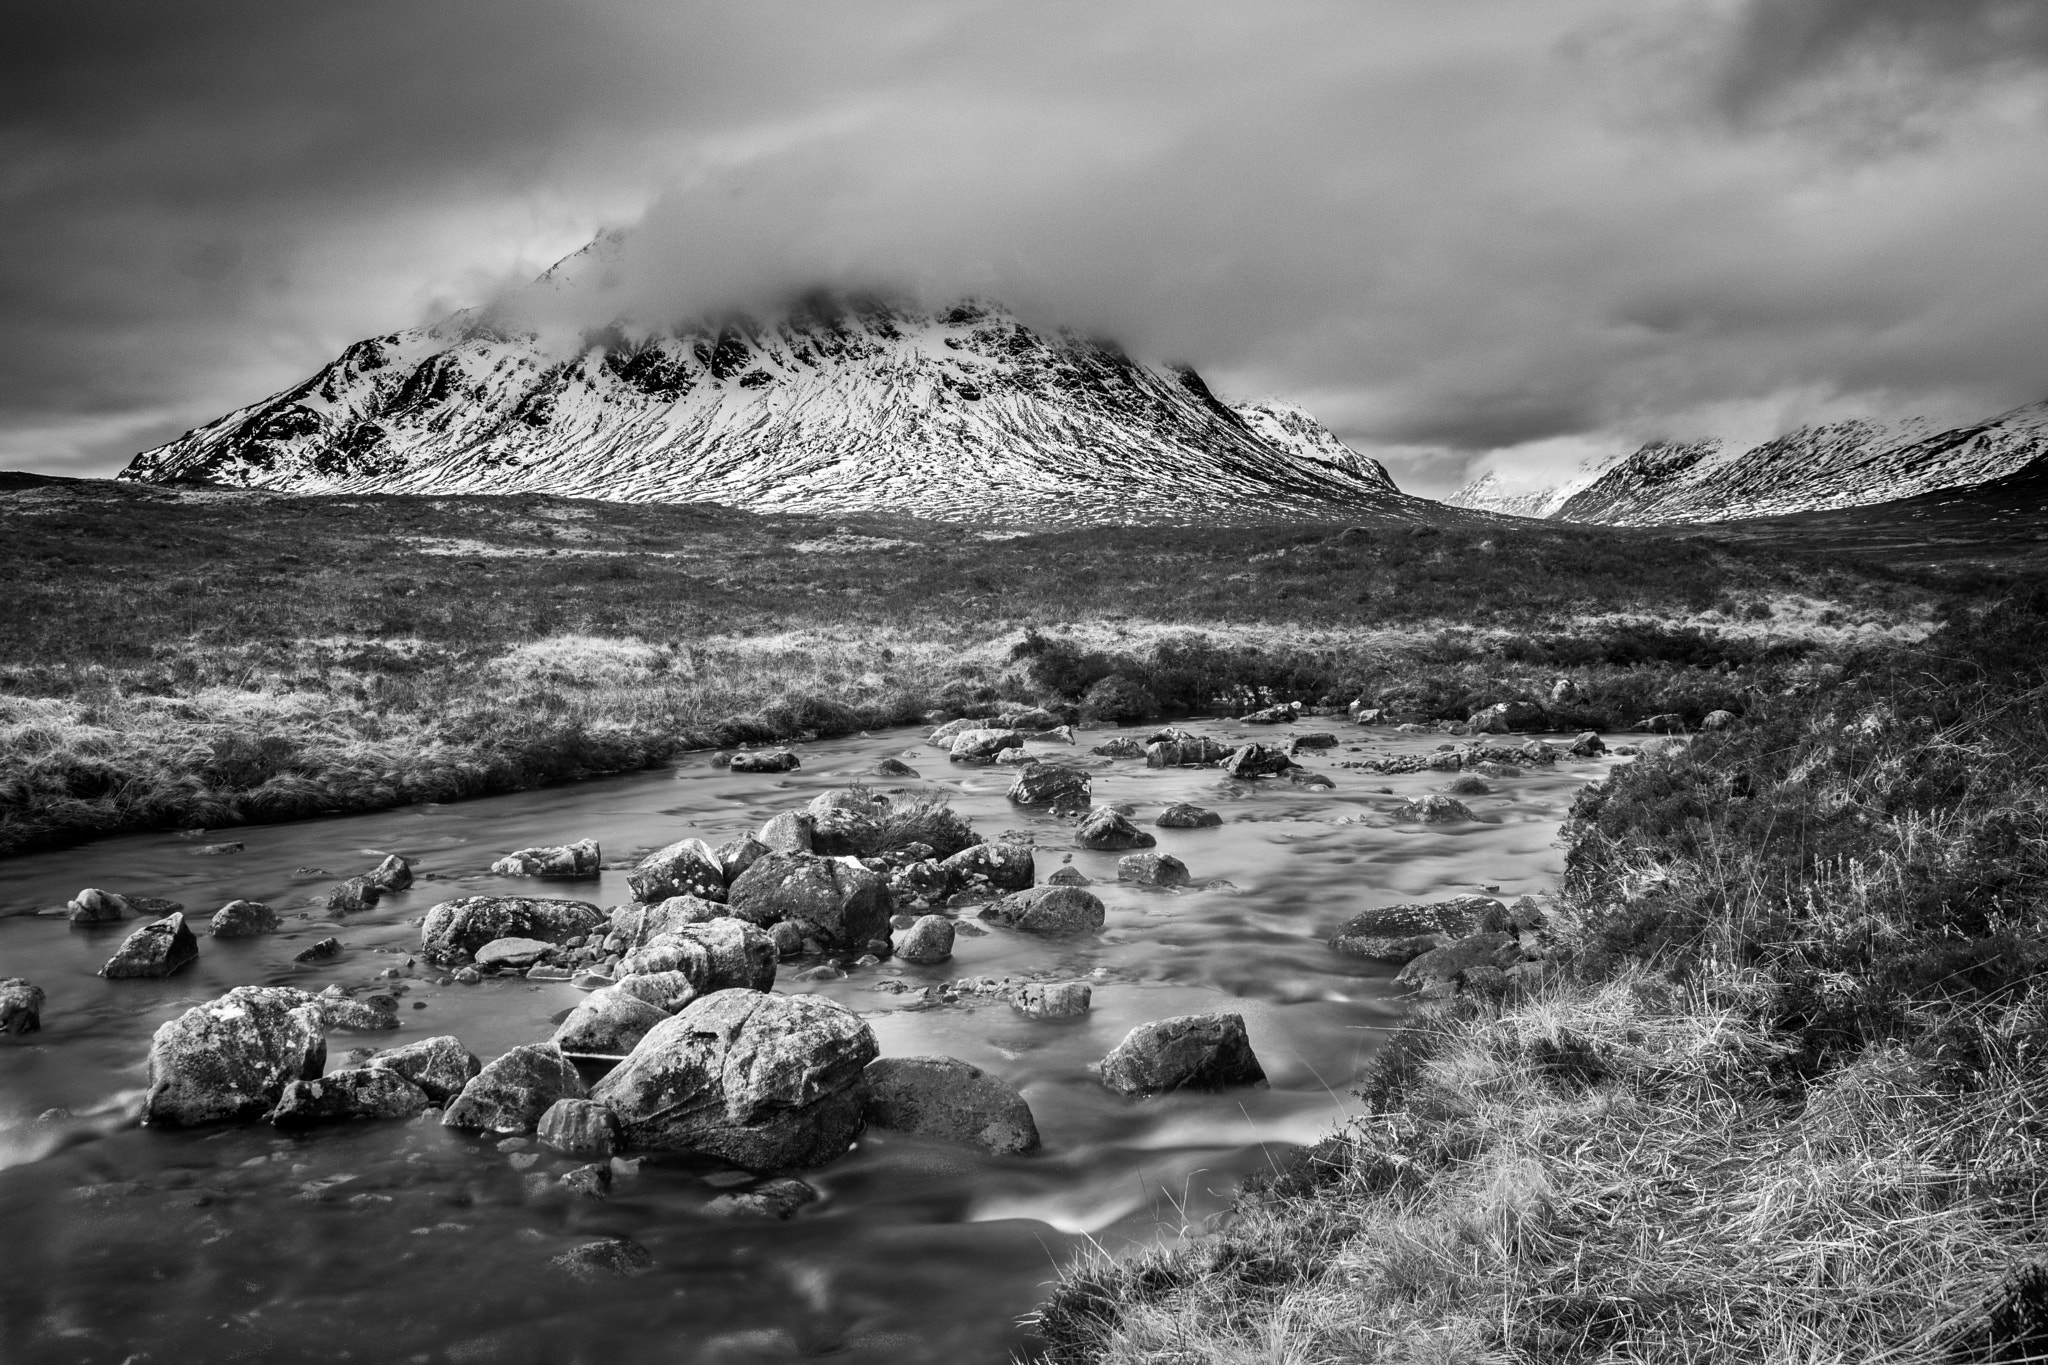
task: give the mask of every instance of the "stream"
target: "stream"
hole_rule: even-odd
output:
[[[1388,967],[1335,955],[1323,940],[1356,910],[1402,901],[1551,892],[1563,866],[1557,830],[1576,790],[1615,761],[1570,759],[1490,781],[1470,823],[1425,826],[1396,819],[1400,798],[1444,791],[1454,773],[1379,774],[1343,761],[1436,749],[1444,736],[1392,734],[1324,716],[1289,727],[1188,723],[1231,744],[1329,729],[1344,745],[1299,760],[1336,782],[1328,791],[1087,755],[1111,731],[1080,731],[1078,747],[1031,745],[1043,758],[1093,764],[1096,803],[1125,803],[1196,881],[1171,891],[1116,883],[1117,853],[1076,850],[1069,821],[1006,802],[1013,769],[954,765],[911,730],[796,745],[804,766],[789,775],[735,775],[699,756],[674,769],[448,805],[189,835],[145,834],[0,862],[0,977],[24,976],[48,992],[41,1032],[0,1039],[0,1359],[7,1362],[362,1361],[637,1365],[641,1362],[1004,1362],[1031,1349],[1019,1320],[1075,1255],[1203,1232],[1243,1176],[1324,1135],[1357,1104],[1349,1092],[1404,1006]],[[159,1024],[239,984],[364,985],[392,970],[403,990],[398,1031],[329,1034],[329,1069],[348,1065],[347,1052],[453,1033],[483,1060],[546,1037],[583,994],[569,983],[506,978],[462,986],[413,956],[427,908],[458,895],[504,894],[629,903],[624,869],[590,883],[492,877],[487,865],[511,849],[596,837],[612,863],[693,834],[717,845],[894,755],[918,769],[918,779],[864,779],[879,789],[942,795],[985,836],[1028,831],[1041,883],[1070,858],[1109,910],[1099,936],[1053,943],[998,928],[962,931],[950,963],[857,968],[841,981],[778,981],[777,990],[820,992],[862,1014],[887,1055],[950,1054],[1010,1080],[1032,1105],[1044,1151],[1005,1159],[896,1134],[868,1132],[842,1160],[803,1176],[823,1197],[787,1223],[705,1217],[703,1205],[749,1179],[708,1160],[649,1155],[602,1200],[527,1193],[526,1175],[579,1164],[550,1154],[510,1153],[423,1119],[282,1132],[264,1124],[165,1131],[135,1125],[150,1036]],[[1240,1011],[1269,1086],[1127,1101],[1087,1070],[1137,1024],[1174,1014]],[[201,937],[199,961],[168,980],[103,980],[95,972],[139,921],[81,929],[62,918],[63,903],[86,885],[180,901]],[[922,1009],[876,985],[1006,976],[1089,981],[1094,1009],[1081,1020],[1031,1020],[993,996]],[[365,913],[331,920],[316,898],[392,851],[415,861],[417,884]],[[634,1278],[576,1282],[548,1266],[565,1249],[615,1235],[649,1249],[655,1267]],[[278,935],[215,941],[203,921],[236,897],[268,902],[287,917]],[[1220,829],[1153,829],[1158,810],[1183,800],[1219,811]],[[339,958],[304,966],[293,955],[330,934],[346,946]],[[245,842],[238,856],[197,856],[208,840]]]

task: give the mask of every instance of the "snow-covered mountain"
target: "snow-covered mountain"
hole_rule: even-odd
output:
[[[1858,419],[1808,426],[1754,447],[1729,446],[1719,441],[1655,442],[1580,471],[1567,482],[1547,488],[1516,488],[1488,474],[1449,498],[1451,505],[1518,515],[1618,525],[1693,524],[1873,505],[1942,490],[1972,487],[2014,472],[2048,453],[2048,401],[2018,408],[1987,421],[1940,431],[1917,419],[1894,425]]]
[[[304,383],[137,456],[119,477],[139,481],[187,480],[304,492],[545,493],[629,501],[712,501],[764,512],[886,511],[949,520],[1014,523],[1252,523],[1376,515],[1420,516],[1434,505],[1400,493],[1379,463],[1353,452],[1305,412],[1284,406],[1224,404],[1191,369],[1159,370],[1136,363],[1111,344],[1036,332],[996,306],[970,301],[930,314],[816,297],[773,320],[646,330],[618,324],[561,347],[474,310],[430,326],[359,342]]]

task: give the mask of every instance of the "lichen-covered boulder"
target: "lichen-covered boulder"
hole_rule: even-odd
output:
[[[764,928],[786,921],[798,922],[807,935],[828,948],[863,949],[877,939],[887,941],[891,902],[884,879],[855,860],[794,853],[773,853],[763,856],[732,887],[727,900],[733,916]]]
[[[391,1069],[368,1066],[334,1071],[316,1079],[291,1081],[286,1085],[274,1110],[269,1115],[270,1122],[282,1128],[369,1119],[404,1119],[422,1112],[428,1105],[428,1096],[418,1087]]]
[[[1424,796],[1408,798],[1397,813],[1398,818],[1428,824],[1469,822],[1475,818],[1470,808],[1454,798],[1438,794],[1429,794]]]
[[[773,986],[779,957],[773,938],[755,925],[729,916],[697,924],[684,925],[655,937],[623,958],[619,967],[622,977],[680,971],[700,994],[732,988],[766,991]]]
[[[1173,730],[1168,737],[1156,738],[1146,744],[1143,751],[1148,767],[1154,768],[1211,766],[1227,758],[1232,750],[1212,738]]]
[[[745,774],[773,774],[794,771],[802,765],[796,754],[787,750],[743,752],[733,756],[729,765],[731,772]]]
[[[948,885],[956,890],[983,884],[1000,892],[1028,889],[1035,879],[1035,862],[1031,847],[1022,844],[998,842],[974,844],[942,860],[940,867],[946,876]]]
[[[361,913],[378,905],[387,888],[384,883],[371,876],[362,876],[348,879],[337,884],[325,897],[326,907],[331,914]]]
[[[519,1045],[481,1068],[444,1112],[442,1125],[459,1130],[500,1135],[521,1135],[533,1132],[541,1116],[560,1098],[587,1098],[588,1090],[577,1071],[561,1050],[551,1043]]]
[[[1024,742],[1023,736],[1010,729],[970,729],[953,738],[950,751],[951,761],[992,761],[1004,749],[1021,747]]]
[[[477,949],[474,955],[475,965],[481,969],[523,971],[544,960],[556,951],[555,946],[543,940],[516,936],[509,936],[490,941]]]
[[[962,1060],[941,1056],[879,1058],[867,1065],[863,1081],[865,1092],[863,1115],[867,1125],[972,1146],[996,1155],[1022,1155],[1039,1149],[1040,1137],[1028,1103],[1010,1083]]]
[[[437,904],[428,911],[422,926],[422,956],[442,964],[460,961],[495,939],[523,936],[557,944],[572,936],[587,935],[606,922],[606,914],[597,906],[581,901],[511,897],[465,897]]]
[[[722,990],[703,997],[647,1034],[629,1057],[598,1084],[592,1096],[617,1115],[625,1146],[714,1156],[752,1170],[815,1166],[842,1155],[861,1127],[862,1073],[878,1052],[872,1029],[854,1013],[820,996]]]
[[[1040,763],[1029,767],[1014,780],[1007,794],[1007,799],[1016,805],[1084,809],[1090,803],[1091,775],[1082,769]]]
[[[569,1057],[625,1057],[649,1031],[670,1017],[671,1013],[641,998],[638,994],[615,986],[598,989],[585,996],[559,1024],[550,1041]]]
[[[1432,903],[1404,903],[1364,910],[1344,922],[1332,935],[1328,946],[1342,954],[1399,965],[1472,930],[1489,915],[1506,915],[1501,902],[1485,896],[1468,896]]]
[[[780,812],[764,823],[753,838],[769,852],[790,853],[794,852],[809,853],[814,851],[816,820],[807,812]]]
[[[598,840],[584,839],[566,845],[534,847],[518,850],[494,862],[489,871],[500,876],[564,880],[591,879],[600,876],[602,860]]]
[[[943,915],[929,914],[921,917],[895,938],[894,955],[898,960],[919,965],[929,965],[944,962],[951,957],[955,940],[955,927],[951,919]]]
[[[647,903],[659,902],[674,896],[685,895],[716,902],[725,899],[726,879],[714,851],[700,839],[688,838],[676,842],[646,856],[628,877],[628,885],[636,901]]]
[[[319,1078],[325,1068],[326,1046],[320,1013],[312,995],[290,987],[238,987],[159,1026],[152,1039],[147,1065],[148,1085],[141,1114],[144,1125],[188,1126],[233,1119],[259,1119],[275,1107],[289,1081]]]
[[[728,887],[761,856],[772,850],[760,840],[750,835],[742,835],[719,846],[714,852],[722,871],[725,883]]]
[[[920,776],[915,768],[899,759],[888,757],[877,761],[870,770],[871,775],[899,779],[913,779]]]
[[[281,925],[281,918],[274,909],[266,904],[237,898],[222,906],[210,920],[210,934],[217,938],[238,938],[258,936],[276,931]]]
[[[1176,803],[1166,808],[1155,820],[1155,825],[1162,828],[1185,829],[1221,827],[1222,817],[1217,812],[1187,803]]]
[[[1102,807],[1089,813],[1077,830],[1075,838],[1078,845],[1087,849],[1112,851],[1156,846],[1156,837],[1138,828],[1128,817],[1112,808]]]
[[[1100,899],[1082,888],[1062,885],[1047,885],[1008,895],[983,908],[979,917],[986,921],[1040,936],[1058,938],[1074,937],[1099,930],[1105,921],[1106,911]]]
[[[38,1030],[41,1025],[41,1013],[45,1003],[44,990],[23,978],[0,979],[0,1033],[21,1034]]]
[[[99,972],[108,979],[165,978],[196,961],[199,954],[198,941],[187,925],[183,913],[177,913],[138,928],[124,941]]]
[[[66,904],[70,923],[85,925],[117,922],[130,917],[133,911],[128,898],[99,888],[88,887],[82,890]]]
[[[676,896],[652,905],[617,906],[609,914],[609,936],[616,936],[627,951],[644,944],[661,935],[688,925],[705,923],[717,918],[730,916],[729,906],[690,896]]]
[[[443,1035],[379,1052],[369,1059],[367,1065],[392,1071],[415,1085],[435,1104],[445,1104],[460,1093],[470,1080],[481,1071],[481,1063],[476,1056],[465,1049],[457,1038]]]
[[[1029,983],[1015,988],[1009,995],[1010,1004],[1017,1012],[1036,1019],[1061,1019],[1081,1017],[1089,1013],[1092,1001],[1092,989],[1086,982],[1064,982],[1060,983]]]
[[[1119,860],[1117,873],[1119,881],[1153,886],[1170,887],[1187,885],[1191,879],[1189,871],[1183,862],[1169,854],[1142,853],[1128,855]]]
[[[1516,965],[1523,957],[1516,935],[1503,931],[1487,931],[1467,935],[1418,955],[1407,963],[1395,977],[1399,984],[1422,987],[1437,983],[1457,981],[1468,969],[1481,968],[1503,969]]]
[[[1177,1016],[1135,1027],[1100,1063],[1100,1077],[1104,1084],[1130,1097],[1184,1089],[1212,1090],[1264,1082],[1265,1072],[1252,1051],[1242,1016],[1234,1013]]]

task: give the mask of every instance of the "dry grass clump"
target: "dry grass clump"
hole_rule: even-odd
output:
[[[2048,593],[1955,615],[1922,652],[1860,659],[1861,668],[1763,705],[1744,727],[1623,770],[1580,800],[1569,825],[1566,897],[1550,932],[1577,955],[1568,970],[1531,994],[1429,1005],[1384,1051],[1361,1093],[1367,1112],[1293,1169],[1246,1194],[1236,1227],[1143,1257],[1078,1269],[1045,1306],[1039,1326],[1057,1362],[1400,1361],[1908,1362],[2048,1360],[2048,737]]]

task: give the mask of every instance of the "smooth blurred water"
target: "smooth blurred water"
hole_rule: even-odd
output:
[[[1095,764],[1095,800],[1132,803],[1143,826],[1174,800],[1217,808],[1222,828],[1154,831],[1202,885],[1170,892],[1115,883],[1116,854],[1075,850],[1067,822],[1007,803],[1010,769],[956,767],[908,731],[800,746],[804,768],[781,777],[737,776],[699,759],[680,769],[459,804],[214,833],[247,843],[242,855],[204,858],[180,835],[136,836],[0,863],[0,976],[26,976],[48,992],[44,1031],[0,1043],[0,1361],[180,1361],[655,1362],[782,1361],[823,1353],[848,1362],[1002,1362],[1031,1344],[1018,1325],[1063,1262],[1092,1243],[1113,1248],[1194,1228],[1226,1206],[1237,1179],[1325,1133],[1355,1104],[1349,1089],[1402,1008],[1389,969],[1334,955],[1323,944],[1335,924],[1368,906],[1496,889],[1502,897],[1552,890],[1562,862],[1555,835],[1573,793],[1609,762],[1572,760],[1493,783],[1470,824],[1425,827],[1395,820],[1401,797],[1444,789],[1449,774],[1384,775],[1336,766],[1346,758],[1436,748],[1438,737],[1398,737],[1322,717],[1292,728],[1336,730],[1347,747],[1303,760],[1335,779],[1333,791],[1087,757],[1087,746],[1035,746],[1046,758]],[[942,794],[988,836],[1023,829],[1036,842],[1039,881],[1071,858],[1110,911],[1100,936],[1056,945],[1000,929],[960,937],[951,963],[862,969],[837,982],[777,984],[827,994],[867,1017],[887,1055],[952,1054],[1011,1079],[1031,1102],[1046,1149],[1030,1159],[1000,1159],[895,1135],[869,1133],[843,1160],[806,1177],[825,1197],[788,1224],[734,1224],[699,1211],[740,1176],[705,1162],[651,1157],[604,1202],[528,1195],[513,1156],[424,1120],[281,1134],[261,1124],[186,1132],[142,1131],[131,1119],[151,1032],[166,1019],[237,984],[360,985],[394,967],[406,987],[398,1032],[329,1035],[330,1070],[349,1050],[453,1033],[482,1058],[546,1037],[580,991],[516,979],[446,987],[410,957],[426,909],[457,894],[545,894],[619,905],[629,900],[623,871],[589,884],[492,878],[484,869],[503,851],[594,836],[613,860],[693,834],[717,843],[853,779],[885,755],[907,759],[921,777],[874,785]],[[281,935],[202,943],[199,962],[169,981],[104,981],[94,973],[135,923],[83,930],[46,914],[86,885],[180,900],[196,922],[236,896],[269,902],[289,916]],[[1128,1101],[1100,1086],[1087,1069],[1141,1021],[1226,1008],[1244,1014],[1269,1087]],[[1089,980],[1095,1009],[1084,1021],[1032,1021],[995,999],[914,1011],[876,982],[932,983],[978,974]],[[312,898],[388,851],[417,860],[418,885],[345,922],[327,919]],[[628,1236],[653,1252],[655,1269],[635,1278],[577,1284],[547,1266],[560,1250],[609,1234]],[[1284,741],[1291,730],[1217,721],[1192,726],[1229,740]],[[332,933],[347,951],[318,966],[293,965],[293,954]],[[57,1124],[29,1122],[52,1107],[78,1116]],[[558,1171],[575,1164],[545,1156],[531,1170]]]

